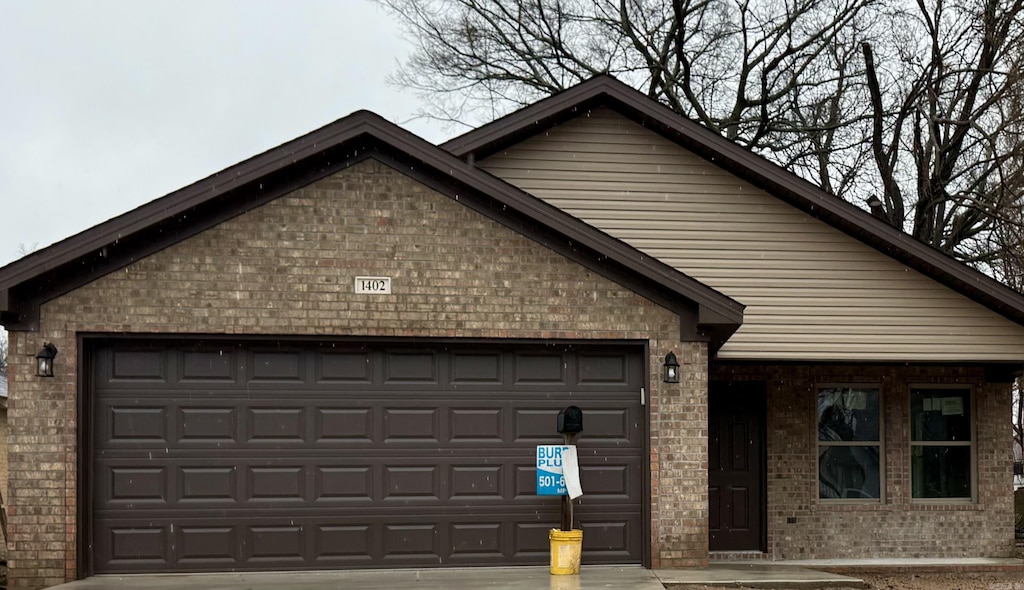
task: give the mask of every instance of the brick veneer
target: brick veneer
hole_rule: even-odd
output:
[[[1010,393],[1009,384],[986,384],[982,368],[923,366],[735,366],[712,366],[713,379],[756,379],[768,382],[767,451],[767,509],[768,557],[774,559],[809,559],[906,557],[1010,557],[1013,550],[1012,466],[1010,418]],[[818,500],[817,464],[816,385],[829,383],[880,383],[883,402],[884,500],[873,504],[834,504]],[[977,503],[912,502],[910,485],[909,392],[913,384],[961,384],[973,387],[976,430]]]
[[[78,335],[85,333],[165,333],[563,339],[622,339],[648,342],[654,375],[668,349],[680,352],[683,380],[677,387],[650,378],[652,501],[652,560],[655,566],[699,565],[707,561],[706,465],[707,349],[703,343],[680,343],[677,315],[377,162],[367,161],[235,218],[49,302],[42,306],[40,333],[11,333],[10,422],[10,586],[32,589],[76,579],[77,465],[77,445]],[[392,275],[395,294],[379,298],[353,295],[354,275]],[[33,355],[46,340],[60,349],[53,379],[35,378]]]
[[[658,424],[652,435],[651,448],[653,533],[652,568],[706,566],[708,554],[707,460],[707,421],[708,353],[706,344],[688,343],[682,346],[680,385],[673,386],[657,383],[665,390],[651,401],[652,424]],[[662,359],[653,357],[651,366],[655,372],[651,380],[654,386]]]

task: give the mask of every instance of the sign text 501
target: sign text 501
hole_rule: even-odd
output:
[[[359,276],[355,278],[354,292],[358,294],[391,294],[391,277],[377,277]]]

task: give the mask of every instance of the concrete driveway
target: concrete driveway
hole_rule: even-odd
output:
[[[334,572],[287,572],[100,576],[52,587],[52,590],[323,590],[333,589],[356,590],[471,590],[482,589],[505,590],[593,590],[602,589],[625,590],[665,590],[654,571],[637,566],[584,566],[579,576],[552,576],[547,567],[480,568],[404,570],[365,570]]]

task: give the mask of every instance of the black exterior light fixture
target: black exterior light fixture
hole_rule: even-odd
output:
[[[42,377],[54,377],[53,367],[54,359],[58,352],[57,347],[51,343],[45,343],[43,347],[36,356],[37,364],[37,376]]]
[[[679,364],[676,356],[674,352],[670,352],[666,355],[663,367],[663,382],[668,383],[679,383]]]

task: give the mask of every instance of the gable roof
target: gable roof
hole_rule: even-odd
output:
[[[1017,323],[1024,326],[1024,296],[986,275],[927,245],[779,166],[721,136],[607,75],[600,75],[443,143],[441,147],[471,163],[491,155],[598,107],[606,107],[651,130],[815,218],[820,220]]]
[[[377,158],[458,201],[679,313],[687,339],[707,338],[717,347],[741,325],[744,305],[558,209],[477,168],[371,112],[359,111],[325,126],[0,268],[0,322],[13,330],[37,330],[41,304],[224,221],[367,158]]]

